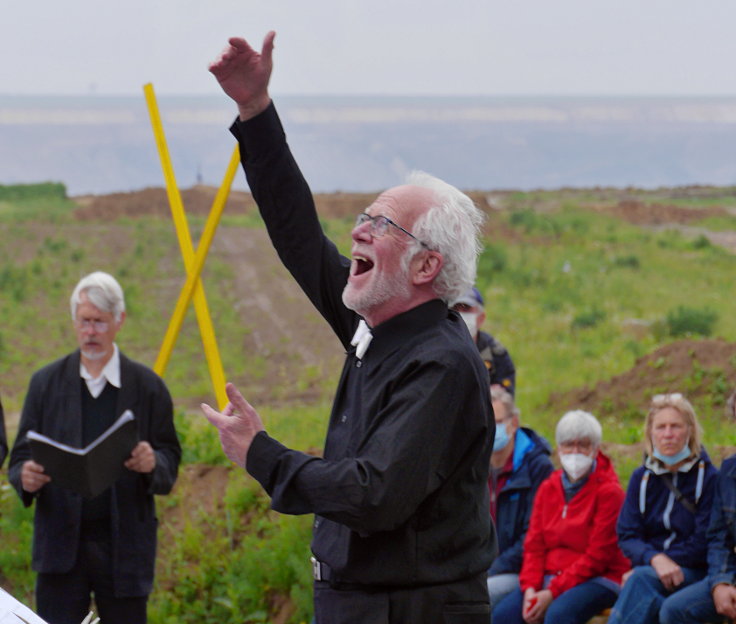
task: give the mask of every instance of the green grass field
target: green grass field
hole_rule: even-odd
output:
[[[486,328],[507,346],[517,365],[517,397],[525,423],[551,439],[561,408],[550,397],[627,372],[640,357],[681,338],[717,337],[736,342],[736,316],[731,312],[736,255],[684,228],[662,229],[630,223],[601,208],[614,207],[624,198],[647,207],[655,204],[704,212],[688,216],[687,226],[724,233],[736,229],[736,221],[727,210],[736,208],[736,189],[588,189],[499,194],[486,226],[486,249],[479,266],[478,284],[487,301]],[[0,187],[0,394],[7,414],[18,414],[31,372],[74,348],[67,296],[77,279],[93,269],[108,270],[125,284],[128,311],[122,348],[136,359],[152,365],[184,275],[172,222],[153,217],[84,221],[75,219],[75,204],[58,184]],[[272,622],[309,622],[311,582],[307,562],[310,518],[283,518],[269,511],[267,498],[241,471],[228,470],[225,491],[216,508],[198,505],[177,488],[171,496],[158,500],[163,532],[157,583],[150,605],[151,624]],[[225,369],[249,388],[263,388],[270,398],[260,409],[269,432],[292,448],[320,449],[338,369],[323,364],[297,365],[285,358],[280,374],[267,373],[276,344],[244,357],[243,346],[260,321],[257,317],[245,323],[237,311],[242,292],[236,290],[238,268],[214,253],[202,274]],[[216,438],[195,407],[213,394],[194,317],[190,310],[165,377],[177,405],[177,426],[183,441],[185,466],[228,466]],[[5,485],[0,492],[0,585],[31,601],[33,577],[29,567],[32,510],[22,509],[15,493]],[[720,371],[695,368],[671,382],[686,391],[697,388],[693,401],[705,428],[705,444],[736,445],[733,427],[722,419],[723,404],[736,381]],[[640,440],[644,404],[614,414],[603,404],[604,441],[627,446]],[[352,219],[324,219],[324,227],[343,249],[348,249]],[[226,217],[220,228],[237,233],[263,229],[252,215]],[[623,452],[613,457],[624,485],[639,459]],[[192,221],[193,232],[201,231],[202,219]],[[184,507],[193,509],[186,518],[180,516]]]

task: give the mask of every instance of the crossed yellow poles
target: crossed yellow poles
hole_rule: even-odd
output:
[[[148,83],[143,87],[166,184],[167,194],[187,276],[179,296],[153,369],[158,375],[163,377],[190,302],[194,299],[194,306],[213,387],[219,407],[223,409],[228,401],[225,391],[225,377],[213,326],[200,276],[213,238],[218,225],[240,161],[238,146],[235,147],[224,178],[215,198],[195,253],[180,193],[177,186],[152,84]]]

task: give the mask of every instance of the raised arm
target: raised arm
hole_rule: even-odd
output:
[[[257,52],[242,38],[230,38],[228,44],[218,58],[209,65],[209,70],[215,77],[225,93],[237,103],[241,121],[245,121],[263,112],[268,106],[270,102],[268,87],[272,70],[272,55],[275,32],[271,30],[264,39],[261,52]]]

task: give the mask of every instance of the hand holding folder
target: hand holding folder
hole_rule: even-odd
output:
[[[88,498],[97,496],[113,484],[126,470],[124,463],[130,456],[138,441],[137,427],[133,413],[127,409],[107,430],[85,448],[81,449],[64,444],[31,430],[27,433],[32,459],[43,467],[45,472],[54,484],[71,489]]]

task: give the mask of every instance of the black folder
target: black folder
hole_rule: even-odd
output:
[[[113,424],[95,440],[83,449],[72,447],[31,430],[27,434],[32,457],[35,462],[43,466],[46,474],[50,476],[53,484],[71,489],[88,498],[97,496],[113,484],[125,471],[124,463],[130,456],[138,441],[137,427],[133,413],[127,409]]]

